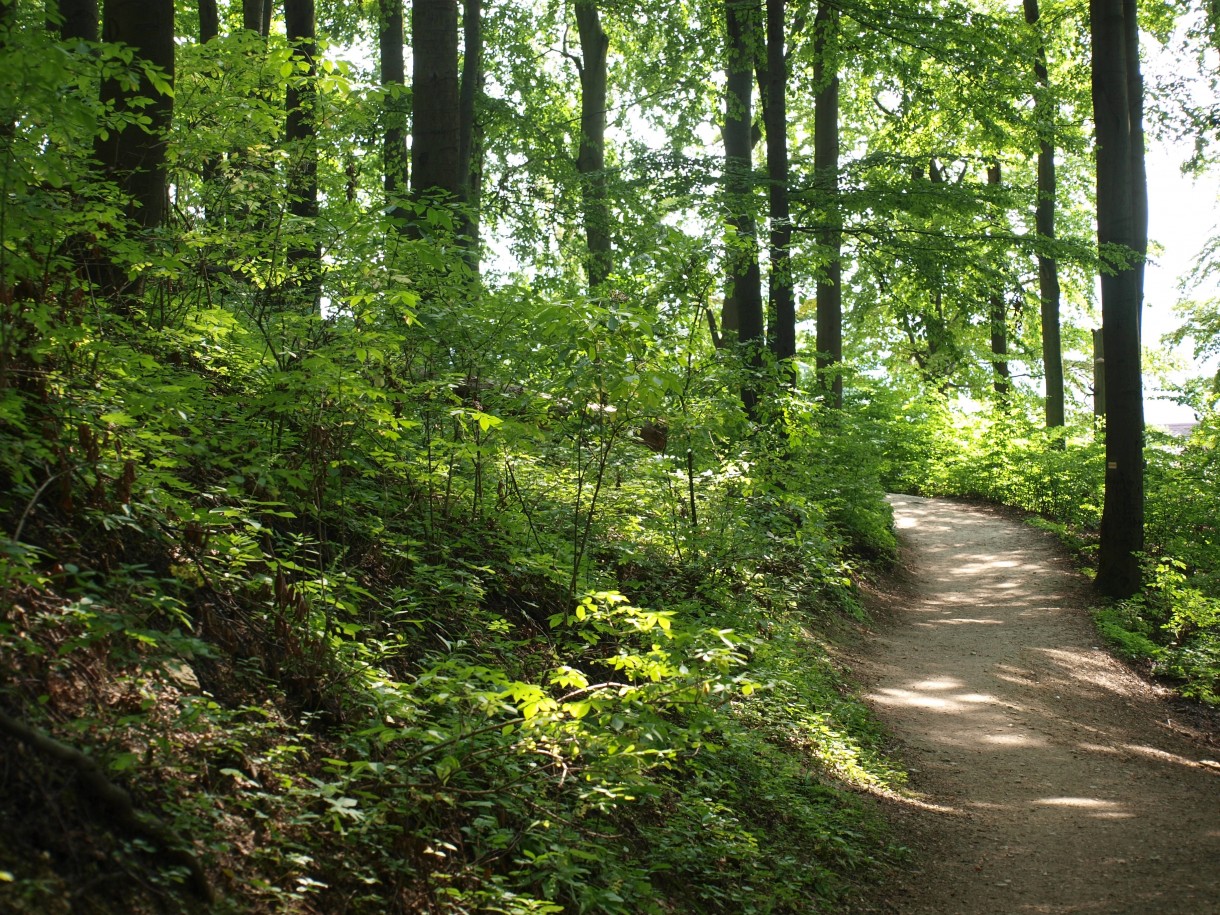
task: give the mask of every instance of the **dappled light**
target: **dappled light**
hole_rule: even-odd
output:
[[[891,497],[919,586],[901,605],[899,628],[880,637],[884,663],[867,697],[904,740],[922,802],[949,807],[978,819],[970,850],[936,865],[939,880],[976,885],[979,899],[1019,891],[1020,908],[998,901],[978,905],[978,912],[1193,912],[1197,903],[1149,902],[1164,896],[1160,879],[1135,908],[1117,907],[1108,899],[1112,881],[1154,871],[1154,845],[1205,847],[1220,855],[1216,832],[1220,809],[1220,780],[1178,743],[1173,729],[1146,716],[1147,689],[1100,649],[1090,629],[1082,584],[1039,533],[982,509],[907,496]],[[1073,886],[1071,908],[1059,896],[1067,885]]]
[[[1020,747],[1042,746],[1045,742],[1020,734],[1010,734],[1001,733],[986,735],[980,739],[983,743],[1002,746]]]
[[[1043,806],[1079,810],[1083,815],[1103,819],[1124,819],[1134,817],[1133,813],[1125,812],[1117,802],[1084,797],[1056,797],[1035,799],[1032,803],[1036,806]]]
[[[1181,698],[1220,702],[1220,545],[1216,541],[1216,388],[1194,377],[1171,396],[1200,417],[1189,437],[1142,436],[1139,344],[1141,283],[1148,245],[1139,31],[1178,46],[1148,105],[1148,139],[1185,139],[1195,169],[1219,168],[1220,4],[1095,0],[1038,12],[1039,1],[477,0],[0,0],[0,915],[568,915],[807,915],[830,912],[918,915],[1220,915],[1220,887],[1194,875],[1220,862],[1220,754],[1191,745],[1202,720],[1157,699],[1133,670],[1172,680]],[[1176,335],[1206,360],[1220,353],[1220,323],[1203,288]],[[1056,535],[1097,568],[1091,583],[1110,597],[1095,639],[1083,579],[1051,542]],[[1190,238],[1200,284],[1220,275],[1220,239]],[[994,505],[1026,511],[1042,531],[1015,524]],[[963,506],[891,491],[958,495]],[[888,889],[910,871],[917,893]]]

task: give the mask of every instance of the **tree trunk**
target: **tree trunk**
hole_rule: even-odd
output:
[[[305,63],[304,73],[298,68],[290,79],[286,95],[285,139],[289,155],[288,178],[288,208],[293,221],[288,249],[288,265],[294,276],[293,285],[299,290],[298,303],[304,311],[317,308],[320,297],[321,246],[315,233],[319,206],[317,169],[318,155],[316,132],[316,76],[315,13],[313,0],[284,0],[286,36],[291,46],[294,63]]]
[[[0,0],[0,51],[3,51],[8,43],[16,9],[16,0]],[[10,109],[7,116],[0,119],[0,144],[6,144],[10,143],[14,135],[16,127],[15,118],[16,112]],[[49,30],[53,29],[53,24],[48,17],[46,25]],[[4,372],[0,368],[0,378],[4,378]],[[0,280],[0,288],[4,281]]]
[[[463,241],[467,262],[474,274],[478,275],[481,256],[480,233],[480,216],[482,181],[482,155],[478,116],[478,103],[482,92],[483,80],[482,0],[463,0],[463,54],[459,101],[459,172],[463,185],[461,197],[463,208],[461,216]]]
[[[407,214],[400,201],[408,194],[408,156],[406,143],[408,107],[405,86],[404,43],[404,20],[402,0],[379,0],[379,40],[380,80],[385,96],[384,106],[383,153],[384,194],[387,211],[400,231],[405,230]]]
[[[995,374],[994,390],[1000,403],[1007,404],[1011,390],[1010,370],[1007,358],[1008,346],[1007,310],[1003,288],[997,285],[992,291],[989,297],[990,329],[992,360],[993,370]],[[1002,174],[999,162],[989,165],[987,175],[989,185],[998,187],[1001,183]]]
[[[1036,213],[1036,231],[1039,241],[1039,290],[1045,389],[1045,424],[1048,429],[1062,427],[1065,422],[1064,382],[1060,325],[1060,285],[1056,260],[1046,247],[1054,241],[1056,233],[1057,185],[1054,144],[1055,110],[1049,79],[1045,42],[1040,37],[1034,63],[1034,71],[1037,84],[1035,91],[1035,115],[1039,128],[1038,179]],[[1023,0],[1027,25],[1037,27],[1040,20],[1039,0]]]
[[[265,37],[268,31],[264,29],[264,9],[269,6],[272,0],[242,0],[243,22],[243,28]]]
[[[457,0],[414,0],[411,13],[413,56],[413,108],[411,166],[412,189],[416,195],[439,194],[442,200],[452,202],[460,197],[464,179],[459,170],[460,150],[458,63],[458,29]]]
[[[608,39],[601,23],[596,0],[577,0],[575,7],[581,50],[579,73],[581,85],[581,131],[577,161],[577,168],[581,178],[582,199],[587,248],[586,269],[589,288],[591,293],[605,282],[612,270],[610,220],[605,169],[605,133],[606,127]]]
[[[166,209],[167,181],[165,162],[165,136],[172,118],[172,96],[159,91],[142,75],[136,87],[129,86],[116,79],[102,81],[101,101],[121,112],[135,99],[148,99],[149,103],[138,109],[140,116],[150,119],[145,130],[133,126],[109,132],[104,140],[100,136],[95,144],[95,157],[130,199],[128,216],[145,230],[162,225]],[[124,43],[132,47],[136,57],[159,67],[172,87],[174,71],[174,12],[172,0],[145,2],[141,0],[106,0],[103,13],[103,41]]]
[[[203,45],[219,37],[220,21],[217,0],[199,0],[199,44]],[[211,188],[220,173],[223,159],[217,154],[208,154],[202,165],[202,175],[205,186]],[[204,216],[216,216],[215,207],[209,206]],[[205,193],[210,201],[210,194]]]
[[[199,0],[199,40],[202,45],[219,36],[219,12],[217,0]]]
[[[828,260],[818,278],[816,290],[816,306],[817,362],[819,385],[833,408],[842,408],[843,383],[840,369],[843,355],[841,275],[842,220],[839,196],[839,78],[833,65],[827,75],[827,59],[835,57],[839,26],[839,10],[823,0],[815,17],[815,109],[814,144],[816,185],[824,201],[826,229],[818,233],[818,242]]]
[[[13,21],[13,15],[16,11],[16,0],[0,0],[0,50],[4,49],[8,42],[10,29]],[[0,123],[0,141],[9,141],[13,135],[15,128],[15,124],[10,118],[5,118]],[[53,30],[56,24],[51,22],[48,17],[47,26],[48,30]]]
[[[1106,414],[1104,355],[1104,338],[1100,328],[1092,330],[1093,354],[1093,376],[1094,386],[1093,409],[1095,421],[1099,418],[1104,418]]]
[[[1127,0],[1091,0],[1092,86],[1097,147],[1097,213],[1099,248],[1107,265],[1101,276],[1106,410],[1106,457],[1105,492],[1095,588],[1104,595],[1120,598],[1134,594],[1140,587],[1139,553],[1143,547],[1143,401],[1140,352],[1141,271],[1129,261],[1147,230],[1137,225],[1144,214],[1136,199],[1137,159],[1141,157],[1142,128],[1132,117],[1142,104],[1128,96],[1137,83],[1129,71],[1138,67],[1138,57],[1129,57],[1138,47],[1138,38],[1130,33],[1138,27],[1135,18],[1126,14]]]
[[[1123,11],[1126,30],[1127,92],[1131,143],[1130,181],[1134,224],[1132,245],[1137,255],[1135,266],[1142,305],[1145,269],[1148,247],[1148,200],[1144,128],[1143,124],[1144,90],[1139,51],[1138,6],[1135,0],[1123,0]],[[1142,308],[1137,314],[1137,328],[1142,329]]]
[[[79,40],[95,42],[99,39],[98,24],[99,20],[97,0],[48,0],[46,7],[48,12],[47,23],[48,30],[65,40]]]
[[[774,324],[771,332],[773,351],[778,360],[791,360],[796,354],[795,299],[790,258],[792,232],[789,195],[789,158],[787,140],[787,64],[785,54],[786,0],[766,0],[767,103],[765,111],[769,189],[770,247],[770,311]]]
[[[724,312],[722,326],[726,342],[736,341],[744,351],[744,367],[751,376],[743,384],[742,399],[747,412],[754,416],[757,404],[757,392],[753,374],[760,367],[764,328],[760,273],[754,214],[752,163],[752,116],[753,50],[756,40],[756,27],[751,0],[726,0],[728,42],[726,73],[726,109],[724,131],[726,200],[730,233],[727,256],[728,264]]]

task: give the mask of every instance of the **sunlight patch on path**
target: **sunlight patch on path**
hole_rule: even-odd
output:
[[[995,734],[983,737],[982,742],[993,745],[1022,748],[1046,746],[1044,741],[1021,734]]]
[[[891,496],[914,585],[899,612],[903,620],[879,633],[872,653],[875,675],[868,697],[884,723],[904,746],[919,807],[941,813],[939,824],[923,824],[939,837],[908,895],[903,915],[1013,915],[1040,912],[1062,915],[1220,915],[1220,781],[1203,761],[1194,761],[1163,711],[1155,711],[1146,688],[1103,651],[1088,619],[1086,586],[1045,535],[988,510],[939,500]]]
[[[1097,819],[1133,819],[1135,815],[1116,802],[1087,797],[1051,797],[1032,800],[1032,805],[1059,808],[1071,808],[1082,812],[1082,815]]]

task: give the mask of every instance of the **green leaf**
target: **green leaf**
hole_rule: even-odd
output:
[[[138,764],[140,758],[138,754],[127,752],[118,755],[109,762],[109,767],[111,771],[118,772],[123,772],[132,768]]]

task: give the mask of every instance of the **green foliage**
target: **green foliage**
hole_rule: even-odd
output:
[[[1089,428],[1047,430],[1024,415],[998,411],[963,421],[955,431],[958,450],[933,468],[926,486],[932,491],[999,502],[1034,512],[1081,532],[1095,529],[1100,520],[1102,501],[1101,482],[1104,450]]]
[[[402,235],[357,176],[378,98],[326,63],[319,89],[322,214],[316,226],[289,219],[281,111],[288,50],[280,39],[236,33],[181,52],[169,153],[175,207],[170,223],[147,235],[126,231],[123,202],[88,161],[94,133],[114,126],[92,100],[100,69],[127,67],[122,51],[65,48],[32,26],[0,53],[28,83],[5,117],[0,290],[0,520],[0,652],[11,664],[0,687],[7,707],[97,758],[109,776],[189,843],[223,898],[216,911],[497,912],[791,911],[827,899],[885,859],[886,841],[861,793],[893,781],[866,713],[846,693],[813,632],[842,612],[852,613],[855,566],[894,551],[872,430],[776,384],[767,425],[752,428],[737,404],[738,370],[710,346],[705,322],[714,275],[701,239],[667,228],[629,257],[615,293],[596,301],[575,295],[562,271],[534,282],[481,283],[452,244],[452,212],[403,201],[423,231]],[[163,867],[156,850],[93,821],[52,766],[6,767],[1,815],[6,902],[33,913],[82,886],[105,885],[110,911],[191,911],[180,868]],[[317,239],[325,245],[325,314],[295,308],[286,251]],[[134,283],[120,304],[101,297],[89,271],[96,257],[123,264]],[[72,855],[77,836],[99,855]]]
[[[1013,62],[996,18],[952,4],[932,16],[904,8],[889,26],[860,10],[845,88],[845,147],[868,152],[843,175],[859,369],[892,369],[891,385],[851,376],[845,411],[808,394],[806,366],[761,368],[759,416],[741,410],[742,365],[712,343],[724,255],[713,143],[722,8],[646,3],[604,11],[612,51],[612,121],[605,179],[616,224],[614,275],[595,298],[584,294],[569,5],[491,4],[479,130],[487,272],[474,270],[453,207],[384,197],[380,146],[386,102],[366,61],[347,62],[320,40],[314,125],[320,214],[303,218],[290,196],[309,149],[284,144],[285,91],[305,75],[276,26],[268,37],[230,28],[204,46],[178,41],[173,126],[164,138],[173,204],[163,226],[135,232],[126,200],[91,157],[96,137],[144,127],[137,99],[121,114],[97,101],[103,77],[135,84],[148,73],[129,48],[55,41],[32,6],[0,23],[0,69],[15,87],[0,100],[0,645],[3,705],[88,753],[201,860],[227,912],[793,912],[824,908],[894,855],[867,796],[897,783],[873,723],[831,664],[821,632],[860,612],[853,586],[860,567],[895,554],[887,487],[1003,498],[1082,530],[1096,521],[1098,451],[1081,429],[1061,444],[1015,414],[986,416],[958,429],[942,396],[901,387],[911,379],[980,389],[991,379],[978,305],[1000,284],[1013,291],[1033,249],[1018,243],[1033,184],[1026,153],[1001,141],[1032,136]],[[55,766],[0,766],[1,904],[34,913],[101,886],[99,911],[191,911],[182,872],[161,851],[94,820]],[[1216,485],[1204,437],[1156,464],[1166,496],[1189,507],[1190,535],[1165,551],[1188,566],[1117,622],[1156,649],[1158,662],[1211,696],[1215,618],[1208,494]],[[794,129],[797,222],[818,225],[824,203]],[[302,308],[296,251],[321,249],[320,309]],[[793,22],[793,85],[812,89],[810,31]],[[814,282],[824,256],[810,230],[792,252],[798,281]],[[359,6],[329,11],[332,37],[373,31]],[[985,189],[983,156],[1004,158],[1008,186]],[[98,271],[125,276],[124,294],[108,297]],[[901,104],[895,123],[876,122],[876,101]],[[1088,263],[1068,242],[1062,260]]]
[[[1185,563],[1171,559],[1158,562],[1146,570],[1147,582],[1144,594],[1098,612],[1099,627],[1104,635],[1130,658],[1151,663],[1155,672],[1181,681],[1181,693],[1211,704],[1220,703],[1220,597],[1200,590],[1187,576]]]

